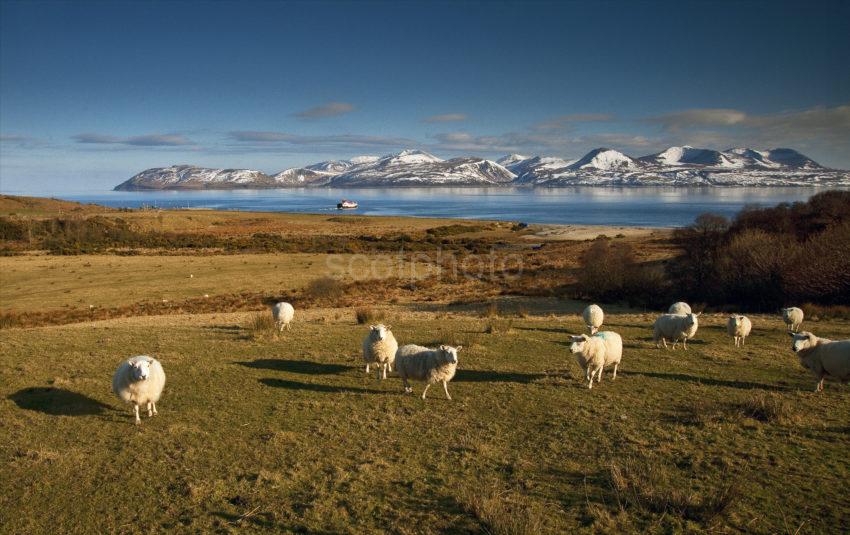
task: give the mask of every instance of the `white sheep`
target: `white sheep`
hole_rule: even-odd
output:
[[[591,334],[595,334],[603,323],[604,315],[602,308],[595,304],[592,304],[585,308],[582,314],[585,323]]]
[[[820,338],[809,332],[804,331],[799,333],[788,333],[793,338],[792,349],[797,355],[802,366],[810,370],[817,380],[815,392],[822,391],[824,379],[828,378],[845,382],[850,381],[850,340],[834,341],[824,338]]]
[[[291,325],[294,315],[294,307],[290,304],[286,302],[279,302],[272,307],[272,314],[279,330],[281,333],[284,329],[291,331]]]
[[[669,307],[668,312],[670,314],[676,314],[681,315],[688,314],[692,313],[692,309],[687,303],[683,302],[677,302]]]
[[[730,337],[733,337],[734,341],[735,347],[744,346],[745,344],[745,338],[750,334],[752,327],[752,323],[748,317],[741,315],[732,315],[728,317],[727,326],[727,331]]]
[[[591,336],[584,334],[571,337],[570,352],[575,355],[576,361],[585,372],[585,378],[588,382],[588,389],[592,388],[594,376],[597,376],[597,382],[601,382],[604,368],[610,366],[614,366],[612,379],[616,379],[617,370],[622,358],[623,344],[619,334],[609,331],[603,331]]]
[[[684,348],[687,349],[687,339],[691,338],[696,334],[698,327],[698,316],[702,313],[696,314],[690,313],[688,314],[663,314],[655,321],[654,326],[653,340],[658,348],[659,342],[663,342],[664,348],[667,349],[667,339],[673,341],[673,350],[680,339],[683,341]]]
[[[149,356],[136,356],[122,362],[113,375],[112,384],[113,391],[123,402],[134,403],[135,423],[140,425],[139,405],[146,405],[149,418],[157,414],[156,404],[160,398],[165,384],[166,378],[162,365],[155,359]]]
[[[458,361],[457,353],[461,350],[462,346],[454,347],[442,345],[437,349],[432,349],[412,344],[408,344],[398,349],[395,360],[396,372],[402,379],[405,393],[411,393],[413,389],[408,382],[408,378],[426,383],[422,396],[423,401],[431,384],[442,382],[447,399],[452,400],[447,388],[447,383],[453,378],[456,372]]]
[[[376,325],[371,325],[369,332],[363,341],[363,358],[366,364],[366,373],[370,374],[370,364],[376,364],[380,378],[386,379],[388,371],[392,372],[392,366],[395,360],[396,353],[398,349],[398,344],[389,326],[380,324]]]
[[[804,317],[804,313],[800,308],[794,307],[782,308],[782,314],[784,322],[786,323],[788,332],[798,332],[799,328],[803,321]]]

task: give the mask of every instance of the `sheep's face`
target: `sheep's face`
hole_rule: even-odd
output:
[[[370,326],[371,331],[371,335],[374,340],[380,341],[385,339],[390,328],[382,324],[377,324],[379,325],[374,325]]]
[[[151,364],[149,360],[142,360],[130,363],[132,378],[136,381],[141,381],[145,380],[149,377]]]
[[[817,337],[811,333],[806,331],[798,333],[789,333],[792,338],[792,349],[795,353],[807,349],[814,347],[817,343]]]
[[[590,338],[586,335],[582,334],[583,335],[571,336],[571,340],[570,351],[573,354],[582,353],[585,349],[587,343]]]
[[[690,327],[694,326],[698,324],[698,319],[699,314],[695,314],[691,313],[686,315],[685,319],[685,323],[686,327]]]
[[[441,345],[440,350],[443,357],[446,362],[452,364],[458,364],[458,357],[457,353],[462,349],[462,346],[453,347],[445,345]]]
[[[729,321],[732,325],[736,327],[742,324],[743,322],[744,316],[738,315],[733,315],[729,317]]]

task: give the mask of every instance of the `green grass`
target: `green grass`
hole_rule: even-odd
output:
[[[353,309],[307,310],[297,316],[292,330],[275,337],[252,337],[249,313],[147,317],[0,332],[0,533],[154,533],[168,530],[197,533],[296,531],[319,533],[580,533],[716,531],[720,532],[795,533],[839,533],[850,523],[846,484],[850,475],[850,386],[828,382],[822,394],[813,393],[814,381],[796,361],[779,318],[753,317],[755,328],[745,348],[736,350],[725,333],[725,316],[703,316],[699,333],[687,352],[655,350],[650,341],[650,315],[609,313],[606,328],[622,333],[626,347],[620,374],[587,391],[565,345],[568,333],[583,330],[578,315],[533,315],[512,318],[511,330],[484,333],[491,319],[474,312],[435,310],[415,313],[400,307],[384,309],[399,343],[434,344],[448,338],[464,344],[458,375],[449,386],[454,402],[433,387],[426,401],[404,394],[396,376],[382,382],[365,375],[358,356],[366,327],[355,325]],[[161,359],[169,379],[156,417],[133,427],[131,412],[110,393],[110,376],[121,358],[146,353]],[[825,337],[850,338],[850,322],[835,320],[808,324],[807,328]]]

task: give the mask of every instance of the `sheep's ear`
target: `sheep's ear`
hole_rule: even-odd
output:
[[[374,330],[376,326],[375,325],[371,325],[369,326],[370,330]]]
[[[698,312],[700,313],[695,314],[695,316],[699,317],[702,313],[703,312]]]
[[[446,346],[444,345],[440,345],[439,348],[441,350],[445,350],[446,348]]]
[[[788,334],[790,337],[794,338],[795,334],[796,333],[790,332]]]
[[[588,335],[584,334],[582,334],[581,336],[584,340],[588,340],[591,338]]]
[[[386,325],[385,328],[387,330],[391,330],[391,326],[390,325]]]
[[[455,351],[460,351],[463,347],[462,345],[461,346],[457,346],[455,349],[457,350]]]

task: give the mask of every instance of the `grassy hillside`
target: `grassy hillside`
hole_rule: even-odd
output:
[[[649,341],[651,316],[611,308],[606,327],[621,333],[626,345],[621,374],[588,392],[566,347],[567,333],[580,330],[579,303],[546,299],[507,301],[520,315],[482,317],[480,307],[413,304],[381,309],[401,343],[462,343],[459,374],[449,387],[455,401],[446,401],[435,388],[426,401],[402,394],[398,377],[381,382],[365,376],[357,357],[365,327],[355,324],[352,309],[314,309],[299,313],[293,332],[280,337],[248,328],[252,313],[144,317],[0,332],[0,531],[8,533],[105,532],[123,533],[299,531],[321,533],[412,533],[669,532],[839,533],[850,523],[845,491],[850,469],[850,388],[829,382],[824,393],[813,394],[814,382],[797,363],[778,317],[753,316],[755,330],[745,349],[736,350],[722,328],[723,316],[707,316],[689,352],[655,350]],[[133,427],[131,413],[109,391],[111,374],[122,357],[150,352],[162,361],[169,378],[158,416]],[[820,321],[806,326],[824,337],[850,338],[849,323]]]

